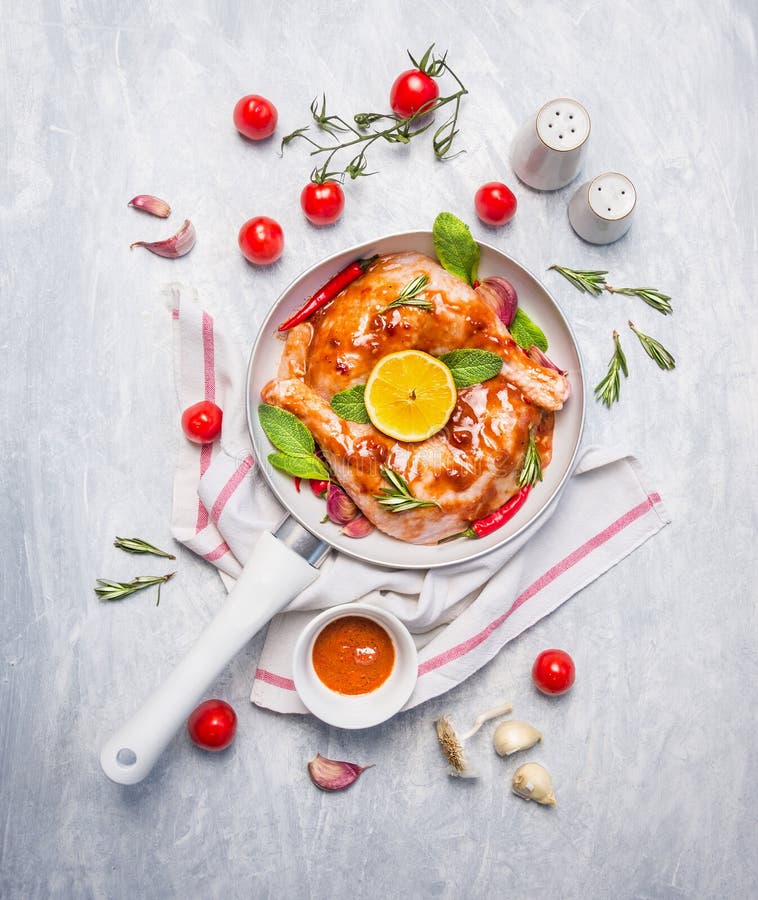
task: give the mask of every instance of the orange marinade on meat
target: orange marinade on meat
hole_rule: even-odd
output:
[[[381,530],[404,541],[432,544],[501,506],[517,489],[516,480],[528,443],[530,427],[534,429],[543,467],[550,462],[554,415],[568,396],[568,382],[561,374],[536,364],[517,346],[496,314],[473,289],[421,253],[407,252],[382,257],[310,320],[290,330],[277,377],[267,384],[262,393],[263,400],[292,412],[310,429],[341,484],[363,512]],[[413,348],[438,356],[460,348],[486,349],[498,354],[504,362],[501,374],[483,383],[459,391],[457,403],[445,428],[424,442],[406,443],[385,436],[372,426],[341,420],[328,404],[335,393],[366,381],[376,362],[389,353]],[[374,496],[385,486],[380,470],[381,465],[388,465],[406,480],[415,497],[436,502],[438,506],[393,513],[382,507]],[[434,305],[432,310],[404,307],[383,311],[411,280],[424,273],[430,278],[423,295]]]

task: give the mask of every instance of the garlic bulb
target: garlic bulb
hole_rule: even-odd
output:
[[[529,724],[521,721],[510,720],[500,724],[495,731],[493,737],[494,750],[501,756],[507,756],[522,750],[529,749],[542,739],[542,734]]]
[[[541,804],[555,806],[556,800],[550,775],[544,767],[536,763],[528,763],[519,767],[514,774],[512,784],[512,789],[515,794],[524,799],[534,801]]]
[[[470,778],[478,778],[478,773],[470,766],[464,752],[463,743],[479,731],[482,725],[494,718],[506,715],[512,711],[511,705],[506,703],[486,711],[477,717],[472,727],[464,733],[458,734],[448,716],[442,716],[436,721],[438,739],[443,752],[450,765],[450,774],[457,777]]]

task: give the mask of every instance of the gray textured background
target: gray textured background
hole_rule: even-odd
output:
[[[381,3],[214,3],[2,0],[0,20],[0,291],[2,295],[2,596],[0,762],[0,893],[4,897],[639,897],[748,897],[757,883],[755,512],[756,389],[756,7],[752,1],[594,2]],[[675,315],[665,319],[635,300],[583,297],[551,273],[543,277],[572,318],[593,384],[606,371],[612,329],[631,315],[677,354],[677,372],[661,374],[626,337],[632,373],[613,412],[590,403],[586,439],[636,451],[674,517],[675,524],[518,640],[459,690],[366,734],[341,733],[311,720],[281,717],[250,707],[247,698],[261,640],[254,641],[212,689],[239,710],[239,737],[230,752],[212,757],[177,737],[148,781],[131,789],[109,784],[97,764],[97,747],[189,645],[224,596],[216,572],[184,551],[158,609],[147,595],[100,606],[92,593],[93,579],[164,570],[158,562],[141,564],[109,547],[114,534],[127,532],[167,544],[173,464],[179,442],[167,314],[159,286],[172,278],[195,285],[218,322],[248,344],[273,297],[306,265],[347,245],[393,230],[427,227],[442,207],[469,220],[475,232],[541,273],[553,262],[610,269],[618,283],[652,283],[674,295]],[[471,91],[461,116],[460,158],[438,165],[426,140],[372,154],[381,174],[347,188],[347,210],[337,227],[317,231],[303,220],[297,199],[311,167],[303,146],[278,159],[274,144],[251,145],[235,135],[230,112],[241,94],[259,91],[278,104],[281,134],[306,122],[309,102],[323,89],[343,113],[383,107],[394,76],[434,39]],[[547,99],[562,94],[583,100],[594,122],[585,175],[618,168],[636,182],[640,200],[633,231],[617,245],[595,249],[573,236],[564,213],[572,188],[545,196],[516,185],[506,156],[516,126]],[[480,783],[450,781],[437,753],[430,721],[445,710],[465,720],[503,695],[543,728],[547,742],[533,754],[553,772],[560,807],[545,811],[509,794],[509,764],[485,751]],[[287,232],[286,255],[267,271],[248,267],[235,248],[240,222],[259,213],[275,216]],[[534,695],[527,674],[536,651],[553,644],[571,649],[580,672],[573,693],[557,703]],[[304,763],[316,753],[378,764],[344,795],[322,795],[308,783]],[[521,206],[512,226],[491,232],[475,220],[471,201],[477,185],[495,177],[515,185]],[[198,246],[176,263],[128,249],[129,241],[166,235],[187,215],[197,224]],[[175,210],[167,224],[126,209],[126,201],[141,191],[167,197]]]

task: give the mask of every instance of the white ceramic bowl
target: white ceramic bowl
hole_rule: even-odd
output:
[[[298,695],[309,711],[327,724],[346,729],[359,729],[377,725],[389,719],[402,708],[412,693],[418,674],[417,651],[411,634],[398,618],[390,613],[369,605],[353,603],[328,609],[313,619],[305,628],[298,639],[293,652],[293,676]],[[395,651],[395,664],[387,680],[371,693],[357,695],[340,694],[326,687],[315,672],[312,657],[315,640],[326,625],[345,616],[359,616],[370,619],[382,626],[390,635]]]

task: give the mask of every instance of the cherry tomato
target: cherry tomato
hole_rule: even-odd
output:
[[[257,265],[267,265],[273,263],[281,256],[284,245],[284,235],[281,226],[274,220],[265,216],[257,216],[244,223],[239,232],[238,241],[239,247],[244,257],[250,262]]]
[[[227,702],[217,699],[210,699],[202,703],[190,714],[187,724],[188,733],[192,741],[201,748],[214,752],[223,750],[231,744],[235,737],[237,725],[237,717],[233,708]]]
[[[574,663],[570,655],[561,649],[549,649],[540,653],[533,664],[532,673],[532,678],[535,685],[541,692],[551,695],[559,695],[568,691],[574,683],[575,677],[575,668]]]
[[[390,94],[390,105],[395,114],[403,118],[407,118],[419,112],[430,108],[439,95],[439,89],[435,79],[418,69],[412,69],[404,72],[398,76],[392,86]]]
[[[319,226],[332,224],[339,219],[343,211],[345,202],[343,189],[339,183],[329,180],[319,184],[310,181],[302,190],[300,200],[302,209],[307,219],[313,224]]]
[[[194,443],[203,444],[212,443],[221,432],[223,412],[216,404],[210,401],[203,400],[185,409],[181,418],[182,427],[187,438]]]
[[[477,214],[484,223],[494,226],[504,225],[514,217],[517,207],[517,200],[513,193],[505,184],[498,182],[488,182],[478,189],[475,195],[475,206]]]
[[[251,94],[241,98],[235,106],[233,116],[234,123],[238,131],[244,136],[251,140],[256,141],[269,137],[275,130],[278,118],[278,114],[275,106],[265,98],[259,95]]]

